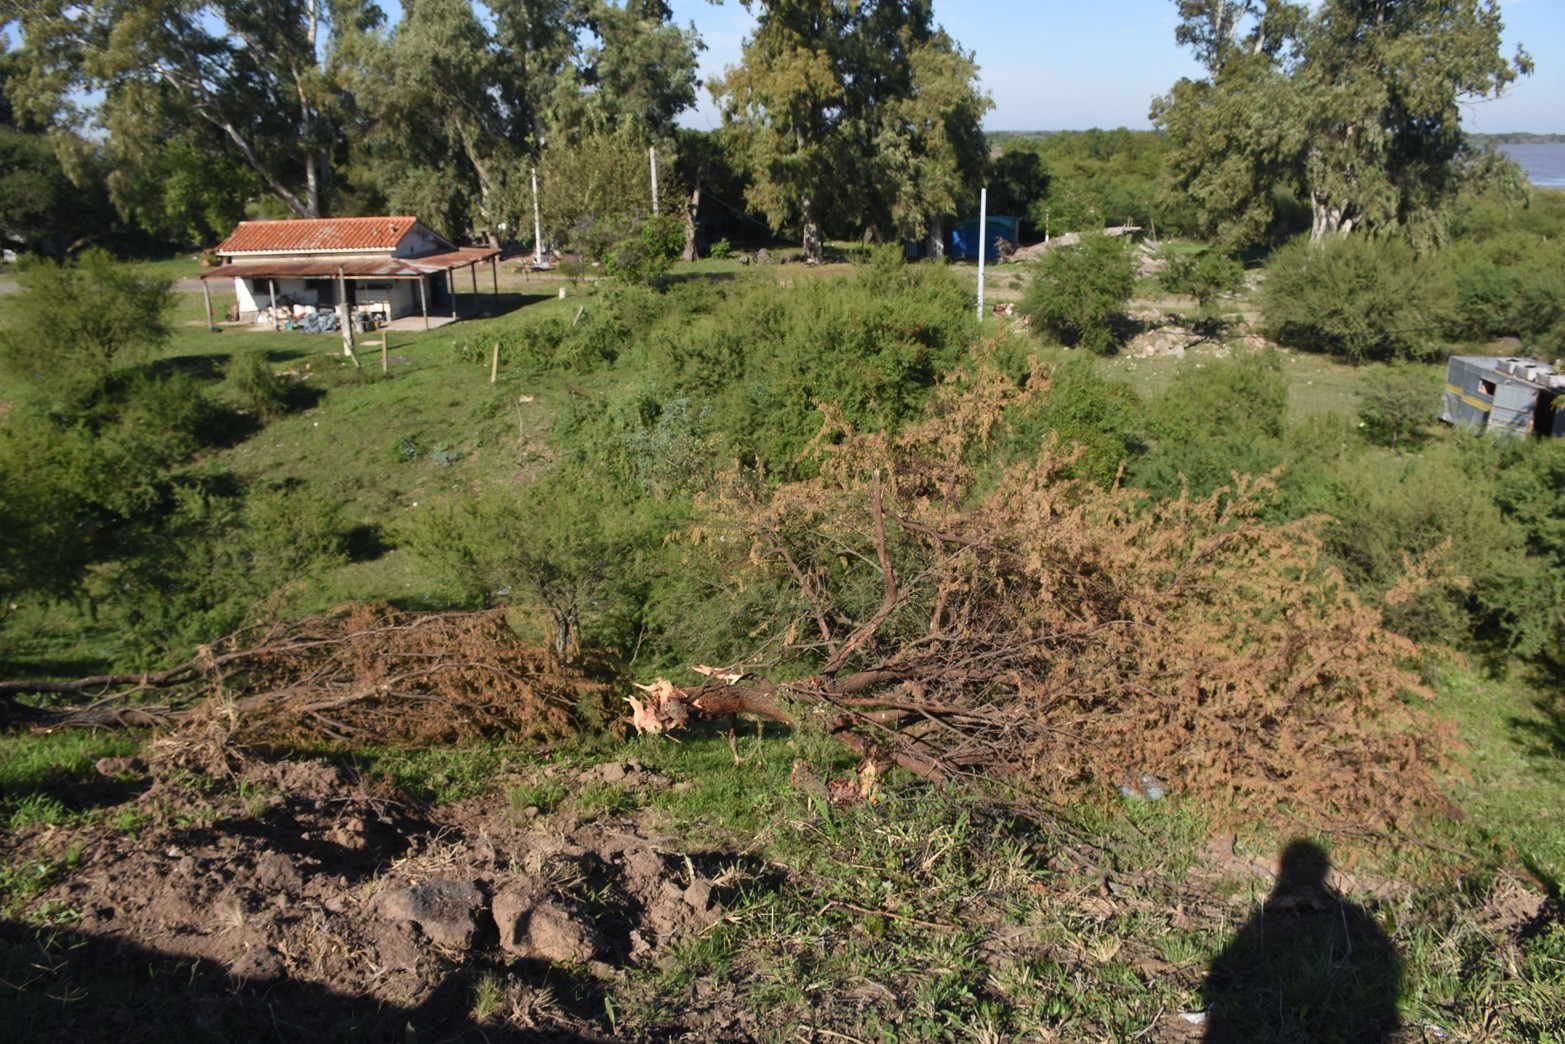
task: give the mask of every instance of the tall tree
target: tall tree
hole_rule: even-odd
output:
[[[588,134],[625,133],[650,141],[668,138],[673,133],[675,116],[695,103],[698,52],[705,48],[693,26],[681,27],[671,23],[672,11],[663,0],[624,0],[619,6],[607,0],[583,0],[578,14],[578,47],[559,81],[550,115],[556,139]]]
[[[1260,240],[1273,215],[1274,194],[1282,189],[1310,202],[1313,240],[1366,228],[1375,232],[1400,231],[1419,242],[1436,241],[1471,158],[1460,127],[1460,103],[1466,99],[1497,96],[1518,76],[1531,72],[1531,60],[1522,50],[1509,60],[1502,55],[1499,0],[1325,0],[1312,9],[1286,0],[1176,0],[1182,19],[1175,38],[1192,48],[1209,73],[1203,80],[1183,80],[1153,105],[1152,120],[1171,137],[1171,188],[1190,197],[1206,230],[1232,246]]]
[[[77,5],[51,0],[34,6],[20,19],[24,45],[17,61],[24,74],[10,94],[30,112],[72,113],[88,99],[101,98],[95,120],[113,133],[153,135],[138,143],[147,150],[197,124],[213,127],[275,197],[297,216],[314,217],[323,213],[334,127],[344,102],[336,77],[335,56],[344,38],[373,29],[382,15],[370,0],[91,0]]]
[[[976,64],[933,20],[929,0],[747,0],[759,23],[737,64],[711,86],[755,178],[750,200],[777,226],[799,229],[808,259],[820,260],[823,224],[843,231],[855,225],[883,237],[921,235],[957,211],[960,197],[975,187],[986,158],[977,124],[990,101],[975,88]]]
[[[1314,220],[1312,238],[1348,233],[1357,225],[1405,228],[1417,242],[1440,239],[1448,205],[1459,187],[1468,150],[1460,125],[1460,102],[1471,98],[1498,97],[1517,76],[1531,71],[1531,59],[1522,51],[1509,60],[1500,53],[1502,25],[1499,0],[1327,0],[1305,26],[1299,76],[1312,119],[1306,147],[1305,174]]]

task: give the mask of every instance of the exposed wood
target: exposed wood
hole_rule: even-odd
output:
[[[277,295],[275,281],[269,277],[268,282],[270,298],[269,305],[269,309],[272,315],[273,325],[274,332],[279,328],[277,308]]]

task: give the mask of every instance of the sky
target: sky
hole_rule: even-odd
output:
[[[935,0],[935,17],[963,47],[976,53],[981,85],[996,103],[983,122],[987,130],[1052,130],[1125,127],[1147,130],[1150,101],[1185,76],[1199,76],[1202,70],[1174,40],[1175,1],[1164,0]],[[1466,129],[1483,133],[1512,132],[1565,133],[1565,0],[1502,0],[1506,56],[1513,55],[1518,41],[1531,53],[1538,71],[1512,85],[1505,98],[1467,104],[1462,118]],[[700,56],[703,81],[738,61],[753,20],[739,1],[671,0],[677,23],[694,22],[708,49]],[[697,109],[680,120],[686,126],[705,130],[721,122],[704,87]]]

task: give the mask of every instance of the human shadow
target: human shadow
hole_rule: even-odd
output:
[[[1300,839],[1290,842],[1282,853],[1276,883],[1266,900],[1212,962],[1203,989],[1207,1043],[1336,1041],[1351,1044],[1389,1041],[1399,1025],[1398,1000],[1402,982],[1402,962],[1393,944],[1365,908],[1348,900],[1328,884],[1329,856],[1315,843]]]

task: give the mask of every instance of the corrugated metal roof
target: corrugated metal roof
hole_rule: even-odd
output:
[[[418,218],[408,215],[349,218],[304,219],[241,222],[234,231],[215,251],[219,255],[262,253],[288,253],[393,250],[418,224]]]
[[[340,271],[345,277],[357,279],[378,278],[416,278],[487,261],[501,253],[493,248],[465,247],[414,258],[368,257],[338,261],[333,259],[289,258],[241,260],[211,269],[200,276],[204,280],[239,277],[248,279],[336,278]]]

